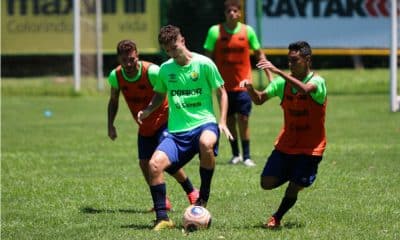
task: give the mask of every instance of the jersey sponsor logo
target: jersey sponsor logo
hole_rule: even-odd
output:
[[[193,81],[197,81],[199,77],[199,74],[196,72],[194,71],[190,73],[190,77],[192,80]]]
[[[200,88],[196,88],[198,89],[192,89],[176,90],[171,90],[171,96],[194,96],[198,95],[197,96],[202,94],[202,89]]]
[[[203,104],[200,102],[195,102],[193,103],[179,103],[175,104],[175,106],[177,109],[188,108],[199,107]]]
[[[170,74],[168,74],[168,76],[169,80],[167,81],[172,82],[176,82],[177,81],[176,77],[177,78],[176,74],[172,73]]]

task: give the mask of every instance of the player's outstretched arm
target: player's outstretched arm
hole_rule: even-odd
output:
[[[119,103],[119,96],[120,92],[119,89],[111,88],[109,101],[108,104],[108,112],[107,121],[108,131],[108,135],[111,140],[115,140],[117,137],[117,133],[116,129],[114,125],[114,121],[118,111]]]
[[[220,113],[220,114],[219,126],[221,133],[222,131],[229,140],[234,140],[234,139],[226,124],[227,115],[228,105],[228,100],[227,93],[223,85],[217,89],[217,97],[219,101]]]
[[[240,82],[240,87],[245,87],[247,90],[254,104],[259,105],[263,104],[264,102],[268,100],[268,98],[266,92],[262,91],[262,92],[255,89],[254,88],[252,84],[249,80],[246,79]]]
[[[300,92],[306,94],[315,91],[317,87],[314,84],[310,83],[305,84],[302,81],[283,71],[274,66],[271,62],[265,59],[264,60],[260,60],[256,65],[258,68],[263,70],[267,73],[268,70],[272,71],[272,72],[281,76]]]
[[[143,120],[146,118],[162,104],[166,96],[166,94],[165,93],[161,93],[155,92],[155,94],[147,107],[143,110],[139,111],[137,115],[138,123],[141,124],[142,124]]]
[[[264,53],[261,49],[257,49],[259,50],[255,50],[254,53],[255,56],[257,61],[260,62],[262,60],[267,60],[267,58]],[[265,73],[268,80],[270,83],[273,79],[273,77],[272,72],[267,69],[266,71],[265,69]]]

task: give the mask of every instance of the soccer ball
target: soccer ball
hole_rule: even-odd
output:
[[[187,208],[186,209],[183,216],[183,225],[186,232],[192,232],[197,230],[206,229],[210,227],[211,223],[211,215],[209,211],[205,208],[201,206],[196,206],[192,205]]]

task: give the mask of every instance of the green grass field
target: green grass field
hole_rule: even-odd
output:
[[[265,162],[273,147],[273,143],[282,123],[282,115],[277,98],[261,106],[254,106],[251,120],[252,140],[251,145],[252,157],[258,165],[253,168],[225,164],[231,155],[227,140],[221,137],[219,155],[208,208],[213,216],[213,224],[209,230],[196,232],[186,236],[181,231],[183,210],[189,205],[181,188],[171,177],[167,176],[167,189],[174,208],[170,216],[177,224],[178,228],[157,233],[150,230],[155,214],[146,212],[151,206],[151,197],[138,166],[136,146],[136,127],[125,105],[122,101],[116,123],[119,136],[115,143],[108,139],[106,128],[106,107],[108,99],[108,91],[99,94],[94,88],[95,83],[88,80],[81,94],[73,94],[71,80],[49,77],[41,79],[2,79],[1,123],[1,239],[300,239],[400,239],[400,113],[389,112],[389,71],[385,69],[370,70],[329,70],[319,71],[327,80],[329,98],[327,120],[328,148],[320,166],[317,180],[313,186],[300,193],[298,202],[283,219],[283,228],[276,231],[262,229],[262,223],[276,210],[286,187],[264,192],[259,186],[259,177]],[[185,168],[195,185],[199,187],[198,158],[191,161]],[[45,117],[43,113],[47,108],[52,111],[52,117]]]

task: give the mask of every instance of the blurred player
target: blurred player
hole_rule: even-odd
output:
[[[118,111],[120,91],[122,93],[134,119],[137,121],[137,112],[147,106],[154,94],[153,87],[158,81],[158,77],[159,67],[152,63],[139,60],[136,44],[130,40],[121,40],[117,46],[117,50],[118,60],[120,64],[118,67],[111,71],[108,81],[111,86],[111,91],[108,106],[108,135],[111,140],[117,139],[117,132],[114,125],[114,121]],[[166,99],[163,99],[162,104],[149,117],[147,122],[139,126],[137,147],[139,158],[139,164],[146,182],[149,184],[149,161],[158,144],[167,133],[168,104]],[[182,169],[179,169],[173,176],[181,185],[187,194],[188,199],[191,204],[198,198],[198,191],[193,187],[191,182]],[[170,210],[171,205],[167,197],[166,200],[167,210]]]
[[[251,49],[254,50],[256,60],[265,59],[264,53],[261,51],[259,41],[252,27],[243,23],[239,22],[241,17],[241,0],[225,0],[225,22],[211,27],[208,32],[206,40],[204,44],[205,54],[214,60],[225,82],[225,87],[228,93],[228,99],[229,105],[228,110],[227,125],[234,139],[230,141],[232,156],[228,163],[237,164],[243,161],[244,165],[250,167],[256,164],[251,160],[250,151],[250,141],[249,118],[251,112],[252,106],[251,100],[245,88],[239,86],[240,82],[245,79],[252,80],[252,72],[250,59]],[[237,130],[238,126],[243,156],[240,155]],[[272,78],[270,75],[268,79]]]
[[[168,124],[169,134],[160,144],[150,160],[150,167],[149,171],[150,187],[156,212],[156,221],[153,229],[157,231],[174,227],[173,221],[168,217],[165,204],[166,186],[164,179],[164,170],[170,173],[174,173],[186,164],[198,153],[200,160],[200,166],[199,170],[201,182],[200,195],[195,204],[206,207],[209,198],[211,182],[215,166],[215,156],[217,156],[220,131],[226,134],[228,138],[232,137],[226,125],[227,97],[223,81],[214,63],[208,57],[189,51],[185,44],[185,40],[178,27],[168,25],[161,28],[158,38],[160,44],[170,59],[161,65],[159,73],[159,80],[154,88],[156,92],[155,96],[147,108],[138,113],[138,120],[146,124],[149,115],[162,104],[164,98],[168,95],[169,107],[169,113]],[[213,90],[216,90],[220,105],[220,120],[218,125],[213,108]]]
[[[255,90],[249,81],[242,81],[241,85],[246,87],[254,103],[259,105],[278,95],[280,99],[280,103],[284,113],[284,125],[275,143],[275,148],[270,155],[261,175],[261,188],[268,190],[273,189],[289,181],[285,194],[278,209],[268,220],[265,225],[266,228],[275,228],[280,226],[281,219],[288,210],[296,203],[298,194],[303,188],[308,187],[315,181],[319,164],[322,158],[326,146],[325,117],[327,101],[327,93],[325,81],[321,76],[311,71],[311,49],[308,43],[303,41],[299,41],[289,45],[288,60],[290,71],[290,75],[275,67],[271,62],[263,59],[256,66],[264,71],[268,70],[278,75],[262,92]]]

